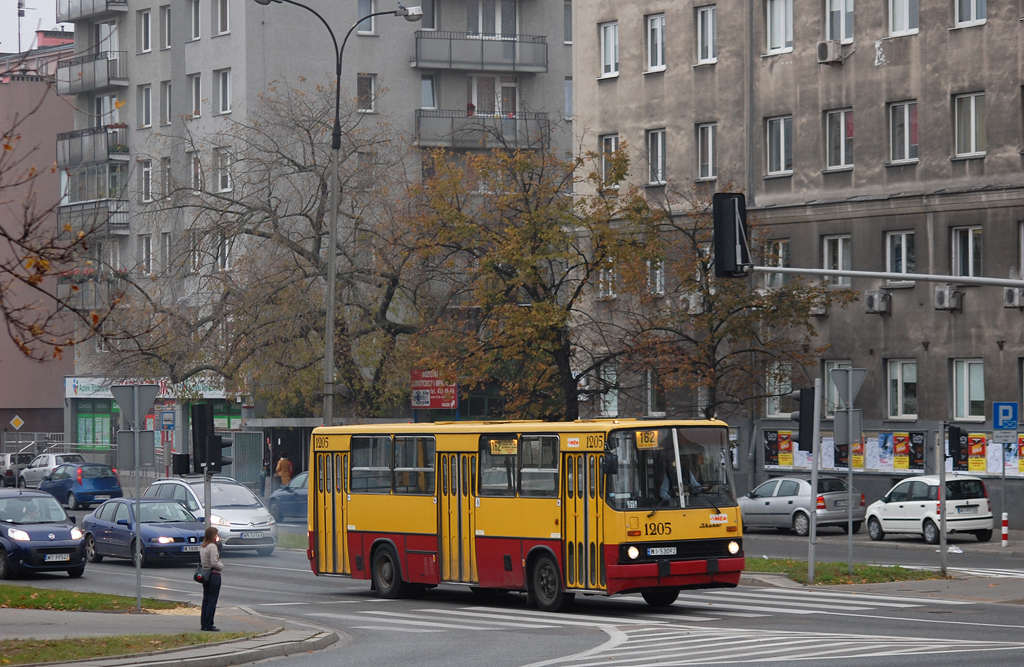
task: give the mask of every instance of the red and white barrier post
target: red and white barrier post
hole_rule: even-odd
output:
[[[1008,513],[1004,512],[1002,515],[1002,535],[1001,546],[1004,547],[1008,546]]]

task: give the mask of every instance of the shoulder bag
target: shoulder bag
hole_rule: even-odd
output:
[[[193,577],[195,581],[201,584],[205,584],[210,580],[212,572],[211,568],[204,568],[200,562],[195,571]]]

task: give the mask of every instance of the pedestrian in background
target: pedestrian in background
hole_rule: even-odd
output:
[[[280,479],[281,487],[287,486],[290,483],[293,471],[292,464],[286,455],[282,455],[280,460],[278,461],[276,469],[276,474]]]
[[[220,632],[214,624],[214,618],[221,585],[221,573],[224,568],[220,555],[218,532],[215,527],[211,526],[206,528],[203,542],[200,548],[200,555],[202,568],[211,570],[211,576],[203,585],[203,596],[201,612],[201,631]]]

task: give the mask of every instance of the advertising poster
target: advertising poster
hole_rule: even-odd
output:
[[[835,445],[834,449],[835,453],[834,465],[835,469],[846,469],[848,466],[848,461],[849,445]]]
[[[987,468],[986,473],[994,475],[1002,475],[1007,457],[1005,453],[1007,449],[1015,450],[1015,447],[993,442],[987,444],[987,460],[986,464]]]
[[[792,431],[778,431],[778,462],[780,466],[785,466],[792,467],[793,463],[793,452]]]
[[[865,446],[863,441],[853,443],[852,465],[854,469],[863,469],[865,462]]]
[[[968,434],[968,472],[985,473],[987,469],[986,452],[986,435],[979,433]]]
[[[824,469],[830,469],[835,468],[835,452],[834,437],[831,433],[827,436],[823,436],[821,440],[821,451],[820,449],[821,458],[818,464]]]
[[[910,467],[910,435],[906,432],[897,432],[893,434],[893,467],[895,471],[908,471]]]
[[[966,433],[962,431],[959,447],[956,443],[950,443],[950,455],[952,459],[954,471],[968,471],[969,447],[968,443],[969,437]]]
[[[1018,472],[1024,475],[1024,434],[1018,434],[1017,455],[1018,453]]]
[[[924,456],[926,432],[909,432],[910,442],[910,469],[924,472]]]
[[[871,434],[866,434],[864,442],[865,450],[865,469],[876,470],[879,468],[879,437],[876,432]]]
[[[894,461],[893,463],[894,452],[893,433],[878,433],[878,465],[877,469],[884,472],[890,472],[894,470]]]
[[[1012,443],[1004,446],[1004,462],[1003,460],[1005,474],[1009,476],[1018,475],[1019,463],[1018,443]]]
[[[764,462],[765,466],[779,466],[778,431],[764,431]]]

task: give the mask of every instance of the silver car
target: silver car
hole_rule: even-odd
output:
[[[80,454],[40,454],[34,458],[28,466],[20,470],[18,484],[21,488],[38,488],[43,478],[51,474],[56,467],[62,464],[86,463],[86,459]]]
[[[738,499],[744,527],[774,527],[780,530],[793,530],[797,535],[805,536],[809,533],[812,502],[811,487],[809,480],[797,477],[779,477],[765,482],[743,497]],[[818,492],[815,499],[818,526],[837,526],[846,530],[848,525],[848,504],[849,500],[846,481],[837,477],[821,476],[818,480]],[[865,496],[854,488],[853,493],[853,533],[859,532],[865,516]]]

